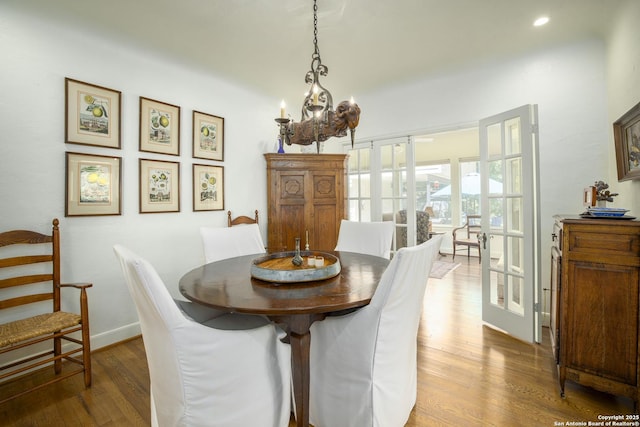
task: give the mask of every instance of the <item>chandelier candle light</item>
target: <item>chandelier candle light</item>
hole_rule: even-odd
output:
[[[301,120],[298,124],[286,116],[284,99],[280,106],[280,117],[275,119],[280,127],[280,138],[288,145],[296,144],[306,146],[316,142],[317,152],[320,153],[320,143],[331,137],[341,137],[346,136],[346,129],[350,130],[352,148],[354,143],[355,129],[359,123],[360,109],[352,97],[350,101],[342,101],[334,112],[332,94],[320,84],[319,77],[328,75],[328,68],[322,64],[319,51],[317,37],[317,0],[314,0],[314,41],[314,51],[312,55],[311,70],[306,73],[305,82],[310,85],[310,90],[306,93],[302,108]]]

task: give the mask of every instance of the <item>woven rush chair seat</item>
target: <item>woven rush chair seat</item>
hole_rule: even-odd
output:
[[[81,324],[81,316],[76,314],[58,311],[60,312],[46,313],[23,319],[3,324],[0,324],[0,347],[7,347],[18,343],[49,334]]]

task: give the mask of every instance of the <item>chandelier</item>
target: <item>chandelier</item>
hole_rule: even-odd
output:
[[[332,137],[342,137],[347,135],[347,127],[350,131],[352,147],[354,143],[355,129],[359,123],[360,109],[353,99],[340,102],[334,112],[332,95],[320,82],[320,76],[328,75],[328,68],[322,63],[318,46],[317,31],[317,0],[314,0],[313,14],[314,36],[313,42],[314,46],[314,51],[312,55],[311,68],[306,74],[305,81],[309,86],[309,90],[306,94],[303,102],[300,122],[295,122],[286,116],[284,101],[281,105],[280,112],[280,117],[275,119],[280,127],[280,140],[288,145],[296,144],[306,146],[316,142],[317,152],[320,153],[320,143]]]

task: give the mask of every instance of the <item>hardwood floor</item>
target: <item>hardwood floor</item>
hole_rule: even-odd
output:
[[[479,273],[480,269],[476,258],[455,257],[462,265],[442,279],[430,279],[426,290],[425,305],[418,336],[418,399],[407,426],[482,426],[487,425],[554,426],[560,423],[598,421],[598,415],[633,414],[633,404],[630,399],[605,394],[568,382],[564,399],[560,398],[555,369],[551,354],[548,333],[545,328],[542,344],[527,344],[481,324]],[[93,386],[89,389],[84,388],[81,376],[76,376],[0,406],[0,426],[150,426],[149,380],[142,338],[135,339],[93,352]],[[30,374],[24,381],[32,381],[51,375],[49,370]],[[4,396],[13,385],[0,386],[0,396]]]

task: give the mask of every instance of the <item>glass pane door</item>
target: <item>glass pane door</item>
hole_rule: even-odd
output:
[[[483,196],[482,211],[483,224],[482,228],[485,241],[483,252],[483,320],[524,340],[533,342],[537,334],[535,309],[536,295],[539,290],[537,252],[539,235],[536,202],[537,175],[535,169],[537,154],[534,135],[535,107],[525,106],[481,121],[480,131]],[[491,257],[500,252],[499,258]]]
[[[348,171],[348,192],[349,220],[370,222],[372,217],[371,210],[371,147],[367,146],[349,150]]]
[[[380,142],[380,152],[381,178],[380,197],[382,209],[382,220],[393,220],[396,224],[396,230],[394,242],[394,250],[415,244],[415,216],[410,217],[406,214],[412,211],[408,209],[408,192],[413,193],[413,186],[409,179],[407,164],[409,145],[406,140]]]

